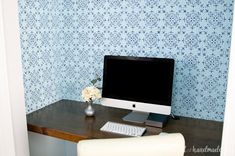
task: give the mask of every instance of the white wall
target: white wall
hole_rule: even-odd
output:
[[[65,141],[65,146],[66,156],[77,156],[77,144],[73,142]]]
[[[28,134],[29,138],[29,142],[30,156],[66,156],[65,147],[65,142],[63,141],[62,140],[47,136],[38,134],[36,133],[29,132]]]
[[[66,141],[52,137],[39,134],[31,132],[29,132],[29,138],[30,156],[77,156],[77,148],[76,143]]]
[[[8,84],[7,70],[6,57],[5,40],[4,35],[3,22],[2,9],[2,5],[0,1],[0,120],[1,118],[0,122],[0,139],[1,137],[0,146],[0,156],[7,155],[15,155],[15,149],[13,132],[12,121],[11,112],[12,114],[10,103],[8,89],[9,91]]]
[[[230,56],[229,72],[228,79],[227,95],[225,111],[224,124],[223,130],[222,147],[221,156],[235,156],[235,21],[234,23],[235,18],[235,14],[233,14],[233,21],[232,40]]]
[[[0,3],[0,120],[0,151],[1,156],[29,156],[28,141],[26,123],[26,118],[24,96],[23,81],[21,61],[20,43],[19,34],[19,25],[17,5],[17,0],[1,0]]]

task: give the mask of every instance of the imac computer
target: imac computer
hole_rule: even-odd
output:
[[[123,118],[124,120],[142,123],[147,119],[149,113],[153,113],[166,115],[170,115],[171,111],[172,85],[173,85],[174,59],[158,58],[132,57],[126,56],[105,56],[104,59],[103,85],[102,90],[102,97],[101,104],[106,106],[126,109],[133,110],[130,114]]]

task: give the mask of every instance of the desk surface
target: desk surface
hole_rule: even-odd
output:
[[[95,117],[85,117],[84,112],[86,105],[81,102],[72,101],[68,100],[62,100],[44,108],[27,115],[28,130],[34,132],[58,138],[74,142],[85,139],[102,138],[107,138],[126,137],[126,136],[104,132],[99,130],[107,121],[111,121],[133,125],[144,126],[143,124],[137,124],[123,121],[122,118],[131,111],[121,109],[113,108],[106,107],[98,105],[94,105],[96,112]],[[153,135],[158,134],[163,131],[163,132],[174,133],[179,132],[183,134],[185,138],[186,144],[186,149],[189,152],[185,155],[191,155],[192,153],[190,150],[194,148],[203,148],[207,146],[211,148],[217,148],[221,143],[222,131],[223,123],[219,122],[196,119],[191,118],[181,117],[180,120],[174,120],[170,119],[167,125],[163,129],[150,127],[146,127],[148,131],[143,135]],[[219,155],[219,153],[210,153],[213,155]],[[200,154],[205,156],[205,153]]]

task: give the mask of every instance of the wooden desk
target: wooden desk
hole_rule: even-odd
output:
[[[77,142],[84,139],[105,138],[110,138],[123,137],[125,136],[100,131],[99,129],[108,121],[112,121],[116,122],[125,123],[132,125],[145,126],[142,124],[136,124],[128,122],[123,121],[122,117],[131,112],[127,110],[106,107],[99,105],[94,105],[96,112],[95,117],[85,117],[84,112],[86,105],[81,102],[72,101],[68,100],[62,100],[37,111],[27,115],[28,130],[34,132],[58,138],[74,142]],[[183,134],[185,138],[186,142],[186,156],[195,155],[208,155],[219,156],[219,153],[194,153],[189,149],[198,148],[203,148],[207,146],[211,148],[215,148],[221,144],[222,130],[223,123],[219,122],[203,120],[181,117],[180,120],[169,120],[169,121],[165,128],[161,129],[159,128],[147,127],[147,132],[143,135],[153,135],[158,134],[163,131],[163,132],[174,133],[179,132]]]

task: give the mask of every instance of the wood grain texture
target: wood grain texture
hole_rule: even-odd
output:
[[[37,111],[27,115],[28,129],[30,131],[54,137],[74,142],[77,142],[84,139],[107,138],[111,138],[128,137],[126,136],[111,133],[103,132],[99,130],[107,121],[111,121],[116,122],[130,124],[128,125],[146,126],[143,124],[137,124],[123,121],[122,118],[131,111],[121,109],[106,107],[99,105],[94,105],[96,112],[95,117],[85,117],[84,111],[86,104],[82,102],[73,101],[67,100],[62,100]],[[151,127],[145,127],[148,129],[144,135],[155,135],[161,132],[174,133],[178,132],[183,134],[185,138],[186,142],[186,148],[187,152],[185,154],[186,156],[197,155],[208,155],[219,156],[219,153],[195,153],[189,150],[195,148],[203,148],[207,146],[211,148],[215,148],[221,144],[221,140],[223,123],[221,122],[203,120],[183,117],[181,117],[180,120],[174,120],[170,119],[167,125],[163,129]]]

